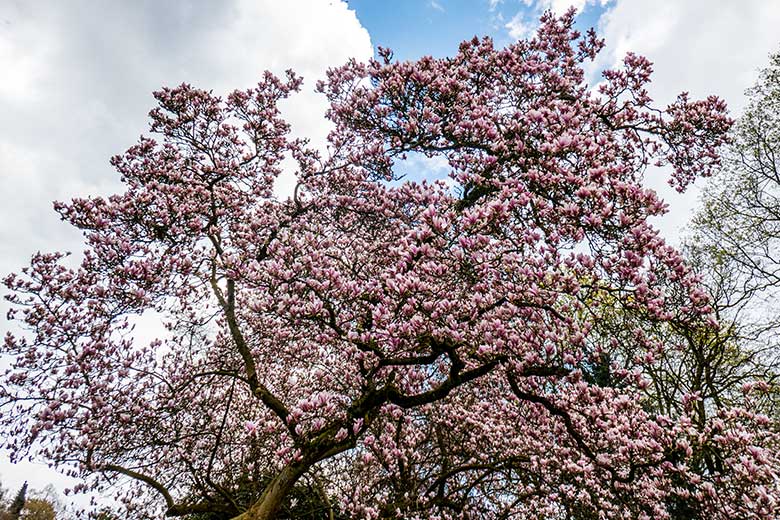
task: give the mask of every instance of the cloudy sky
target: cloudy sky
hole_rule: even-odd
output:
[[[581,11],[577,23],[584,28],[595,26],[608,43],[596,69],[613,65],[628,49],[647,56],[656,64],[651,92],[659,103],[667,103],[683,89],[698,97],[715,94],[725,98],[736,115],[743,105],[742,91],[753,83],[768,54],[780,50],[780,3],[757,0],[399,0],[388,2],[373,0],[229,0],[160,2],[0,0],[0,199],[0,275],[19,269],[36,250],[80,250],[79,236],[59,222],[50,201],[88,194],[106,194],[119,189],[118,177],[108,165],[108,158],[132,145],[147,128],[146,114],[152,106],[152,90],[184,82],[221,92],[252,86],[265,68],[278,73],[291,67],[305,78],[307,89],[283,106],[296,134],[321,142],[329,128],[322,116],[326,105],[311,89],[327,68],[353,57],[365,61],[378,45],[391,47],[399,59],[452,55],[461,40],[489,34],[500,46],[533,32],[539,14],[548,8],[561,13],[572,3]],[[12,466],[0,452],[0,483],[15,489],[25,480],[38,489],[51,482],[61,487],[67,481],[38,462]],[[696,205],[696,190],[681,198],[668,189],[660,177],[648,181],[666,197],[672,211],[657,225],[674,240]],[[0,320],[0,334],[9,326]]]

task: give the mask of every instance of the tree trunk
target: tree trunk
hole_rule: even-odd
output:
[[[309,465],[300,463],[294,463],[284,467],[280,473],[270,482],[259,499],[245,512],[233,518],[233,520],[271,520],[275,518],[284,498],[301,476],[309,469]]]

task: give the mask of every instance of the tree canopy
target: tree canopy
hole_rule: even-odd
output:
[[[42,490],[28,490],[28,485],[26,481],[17,492],[12,500],[7,500],[7,492],[0,484],[0,520],[56,520],[58,512],[63,513],[64,508],[58,497],[54,488],[50,485]]]
[[[302,81],[291,71],[282,79],[267,72],[256,87],[220,97],[186,84],[154,93],[159,105],[150,114],[152,135],[111,160],[126,186],[122,193],[54,204],[63,219],[83,231],[87,247],[77,267],[67,267],[65,253],[37,253],[26,270],[6,278],[12,314],[28,331],[7,336],[3,350],[16,358],[0,387],[0,428],[14,457],[40,457],[85,479],[84,490],[112,486],[133,516],[254,519],[291,518],[680,518],[680,504],[695,501],[700,515],[713,519],[778,517],[778,441],[767,417],[745,406],[729,406],[698,424],[693,406],[669,413],[647,404],[648,371],[658,366],[666,345],[644,325],[712,328],[710,300],[679,252],[667,245],[647,220],[664,212],[664,203],[642,183],[648,165],[669,164],[672,184],[680,190],[719,167],[718,150],[731,124],[720,98],[692,101],[683,93],[667,108],[654,107],[646,89],[652,69],[647,59],[628,53],[621,69],[605,71],[597,89],[588,88],[583,68],[604,46],[594,33],[576,33],[573,10],[559,19],[547,13],[536,36],[498,50],[489,39],[466,41],[452,58],[397,62],[383,49],[379,60],[338,66],[317,87],[328,98],[333,129],[323,154],[292,138],[276,104],[299,89]],[[410,157],[443,159],[452,171],[447,179],[405,180]],[[284,159],[293,157],[298,169],[294,195],[282,200],[272,193]],[[140,316],[166,327],[150,345],[139,342],[133,328]],[[614,337],[603,334],[606,316],[630,316],[638,324]],[[700,472],[692,456],[703,446],[717,448],[720,463]]]

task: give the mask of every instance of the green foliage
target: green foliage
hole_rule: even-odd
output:
[[[731,142],[725,153],[724,169],[704,193],[703,206],[694,219],[688,247],[688,255],[703,277],[715,305],[716,316],[722,324],[715,339],[720,340],[717,361],[723,367],[734,367],[730,372],[738,372],[741,380],[762,380],[770,386],[759,404],[764,412],[779,418],[778,397],[780,390],[780,321],[776,311],[780,296],[780,52],[771,56],[769,65],[760,74],[756,85],[747,91],[748,105],[732,130]]]
[[[0,520],[54,520],[65,517],[66,509],[59,496],[54,486],[50,484],[41,489],[30,489],[26,481],[15,496],[13,501],[9,501],[8,490],[0,486]]]
[[[42,498],[30,498],[27,501],[19,517],[22,520],[56,520],[57,517],[55,509],[53,504],[47,500]]]
[[[724,169],[705,192],[703,209],[694,218],[693,234],[695,242],[713,258],[736,272],[744,286],[734,288],[747,293],[775,288],[780,284],[780,258],[776,255],[780,248],[780,133],[780,53],[771,56],[769,66],[762,71],[755,86],[747,91],[749,103],[733,129],[731,143],[725,152]]]

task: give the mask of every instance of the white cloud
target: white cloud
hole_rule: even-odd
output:
[[[605,6],[614,0],[522,0],[526,6],[531,7],[538,13],[549,10],[558,15],[564,14],[569,8],[574,7],[580,13],[589,6],[598,5]]]
[[[550,10],[556,15],[560,16],[573,6],[579,14],[590,6],[596,5],[605,6],[614,0],[522,0],[525,8],[517,12],[509,22],[505,24],[504,28],[509,32],[510,37],[517,40],[529,37],[536,31],[539,25],[539,19],[543,12]],[[490,1],[490,11],[493,11],[498,2]]]
[[[574,7],[578,12],[581,11],[586,4],[586,0],[539,0],[536,4],[544,10],[548,9],[559,15],[565,13],[569,8]]]
[[[536,29],[538,23],[530,23],[525,20],[524,13],[521,11],[516,14],[513,17],[510,21],[505,24],[505,28],[507,29],[509,34],[513,39],[518,40],[526,38],[532,34]]]
[[[430,0],[429,4],[431,8],[441,12],[445,12],[445,8],[436,0]]]
[[[743,91],[756,80],[758,70],[768,64],[767,55],[780,49],[780,3],[755,0],[738,2],[703,0],[691,0],[684,2],[673,0],[659,0],[651,3],[643,2],[619,1],[601,17],[599,31],[607,40],[606,58],[616,64],[628,50],[647,56],[654,63],[653,92],[661,103],[671,101],[678,91],[684,89],[699,97],[714,93],[725,98],[732,108],[740,109],[743,102]]]
[[[0,276],[21,268],[35,250],[82,250],[78,234],[59,221],[50,201],[88,194],[109,193],[118,189],[118,177],[108,165],[108,158],[132,145],[147,128],[147,111],[153,106],[152,90],[185,82],[220,93],[253,85],[266,68],[278,74],[291,67],[305,78],[304,91],[282,107],[296,135],[311,137],[314,144],[322,145],[330,125],[324,120],[325,99],[313,93],[313,86],[328,67],[343,63],[349,58],[367,59],[373,54],[369,35],[343,1],[328,0],[307,1],[306,7],[276,0],[233,0],[229,2],[99,2],[51,0],[34,4],[18,1],[0,3],[0,114],[0,250]],[[38,489],[50,481],[61,486],[64,480],[42,466],[31,464],[12,466],[0,455],[0,478],[5,486],[15,489],[25,480]]]
[[[768,63],[768,54],[780,50],[780,37],[777,30],[780,25],[780,3],[755,0],[737,2],[705,0],[659,0],[652,2],[618,0],[602,17],[599,24],[599,33],[606,38],[607,45],[599,65],[603,67],[616,65],[629,50],[648,57],[655,64],[650,93],[659,105],[666,106],[680,91],[689,91],[693,98],[702,98],[715,93],[726,100],[734,116],[744,107],[744,90],[752,85],[757,77],[757,71]],[[658,190],[670,205],[670,214],[658,221],[658,226],[666,236],[676,237],[690,217],[695,206],[698,191],[695,187],[682,197],[673,192],[665,183],[667,175],[663,172],[650,172],[649,185]]]

